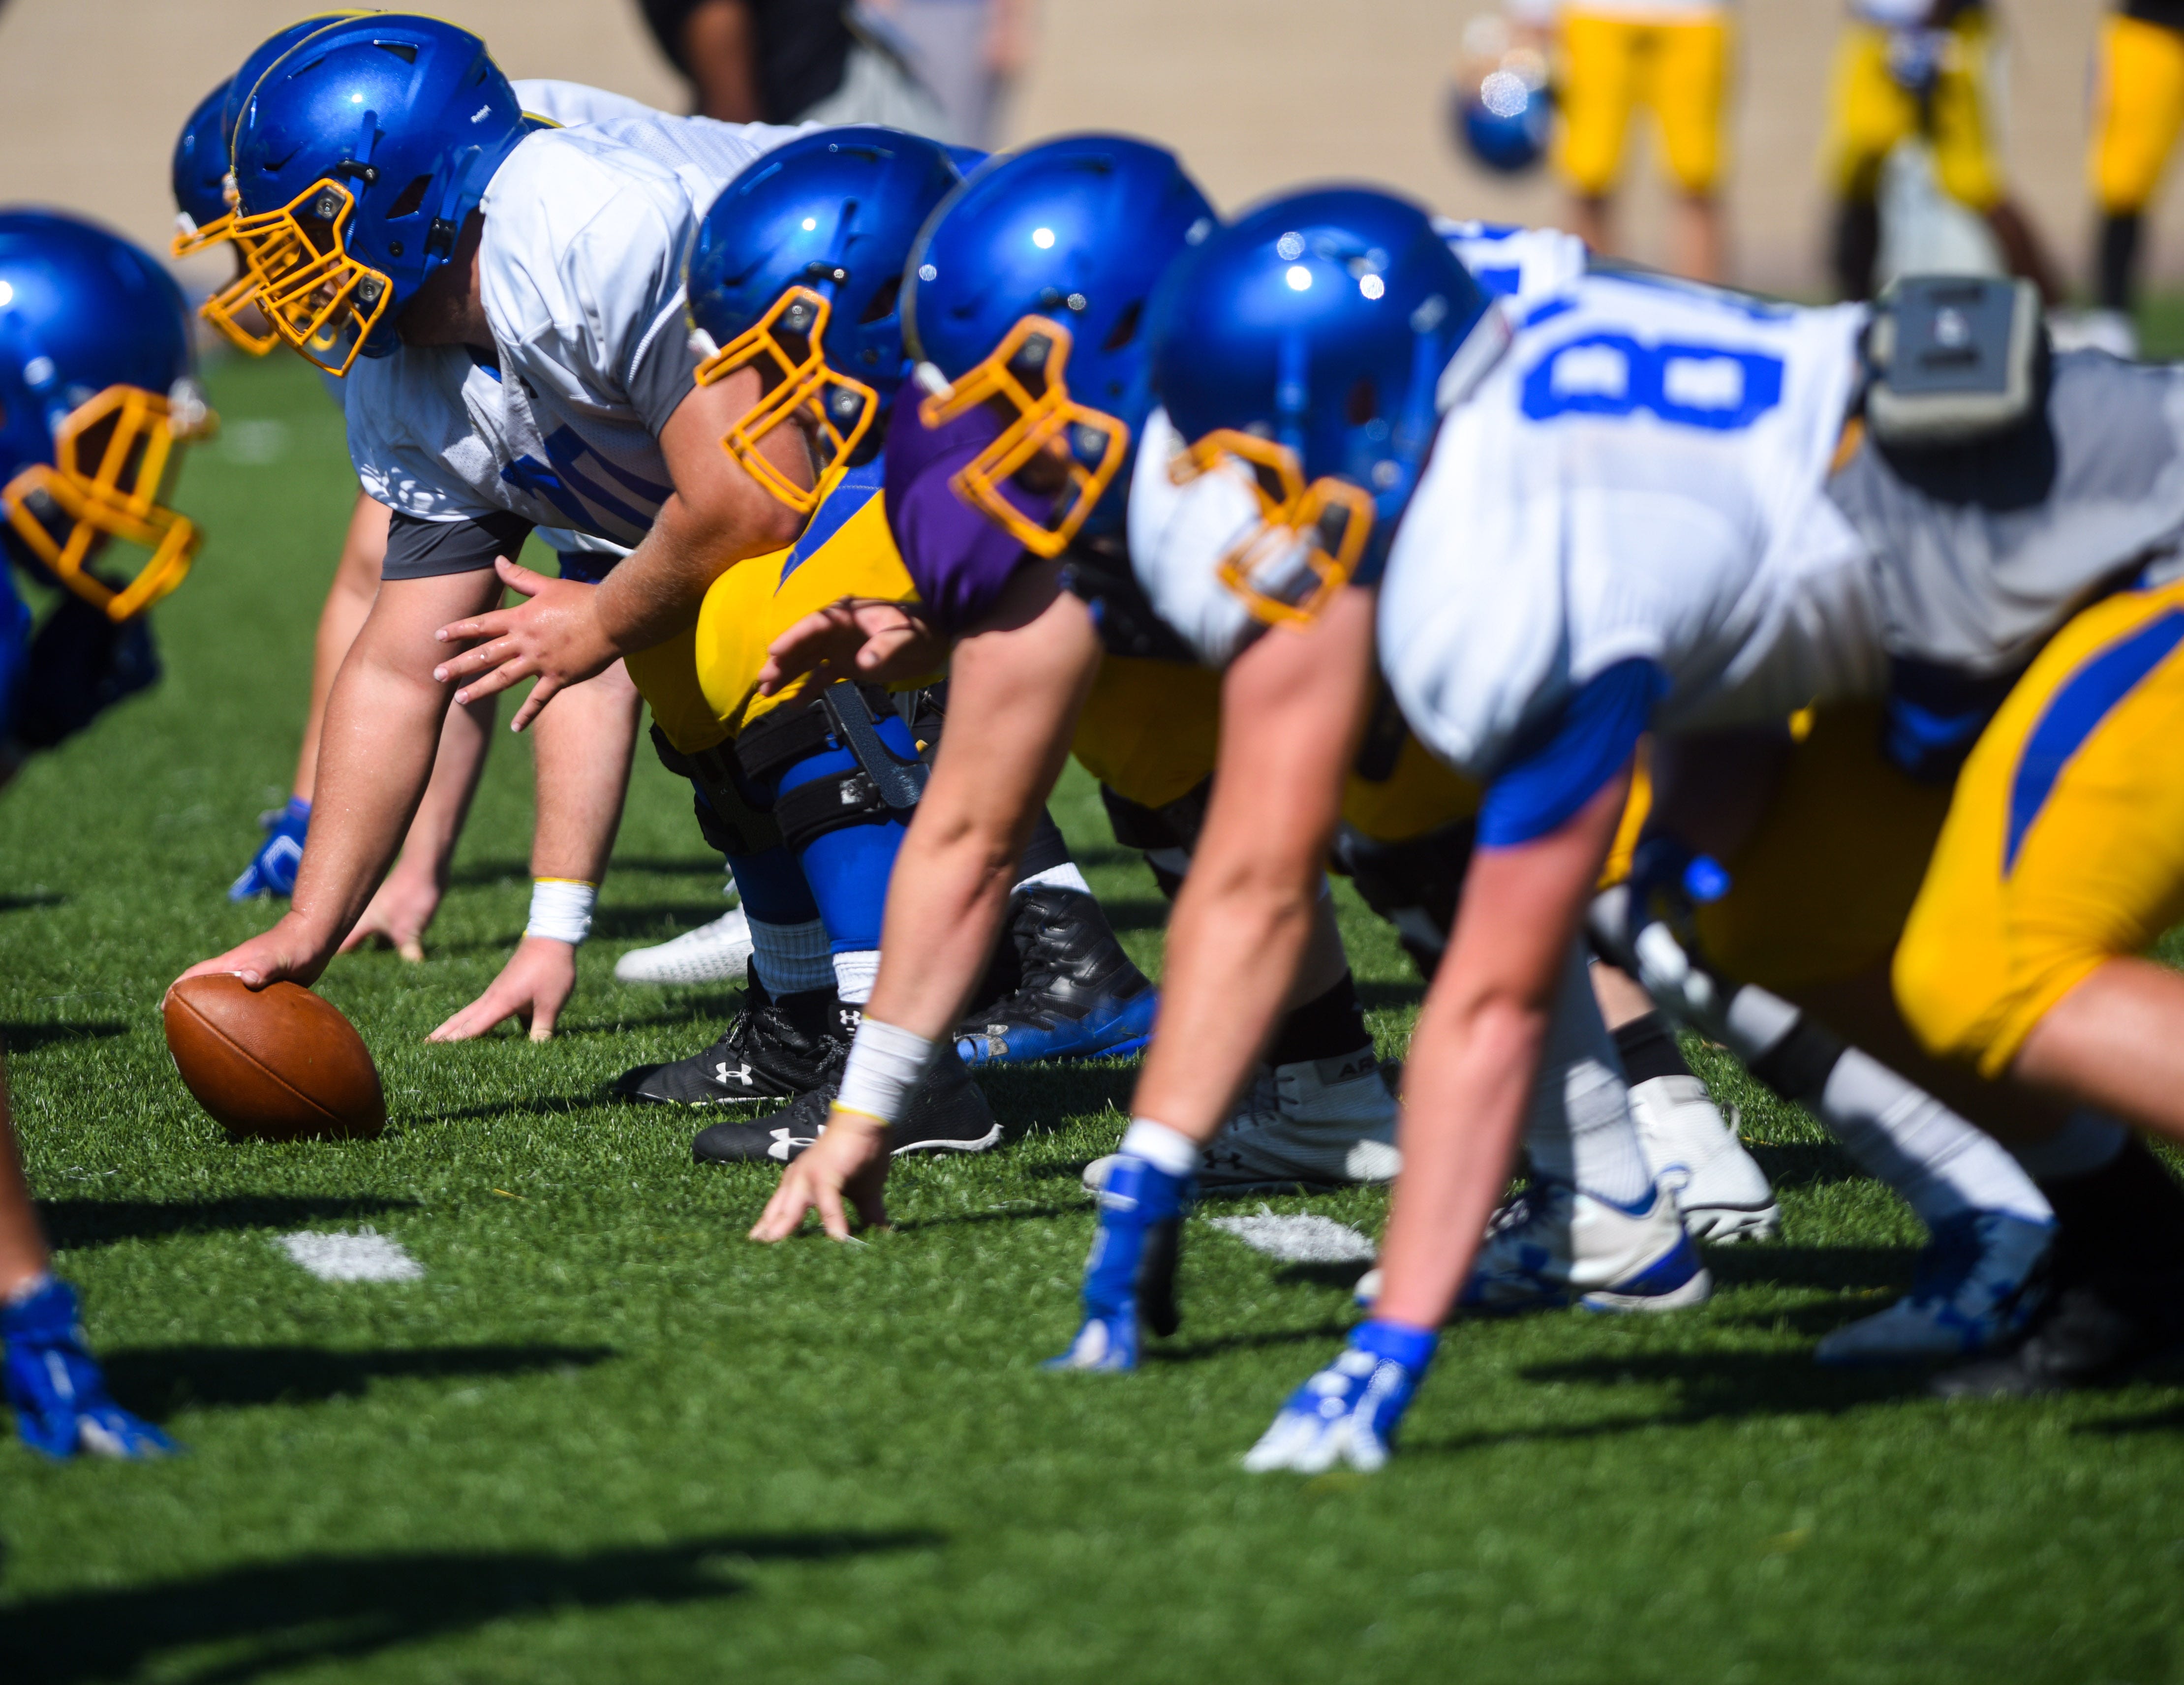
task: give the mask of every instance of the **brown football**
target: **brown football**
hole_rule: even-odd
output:
[[[204,1109],[234,1134],[266,1139],[368,1138],[380,1135],[385,1122],[384,1094],[370,1055],[354,1027],[338,1009],[308,989],[284,981],[253,993],[234,975],[209,975],[187,980],[170,989],[163,1011],[167,1043],[183,1082]]]

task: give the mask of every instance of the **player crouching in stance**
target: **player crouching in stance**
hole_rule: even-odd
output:
[[[949,725],[891,885],[882,970],[824,1137],[791,1171],[753,1235],[783,1239],[816,1204],[829,1233],[845,1234],[844,1187],[868,1221],[881,1217],[887,1129],[976,985],[1002,919],[1017,861],[1071,747],[1112,792],[1139,809],[1174,814],[1212,774],[1218,687],[1151,619],[1133,587],[1121,540],[1130,451],[1150,399],[1143,328],[1153,287],[1170,258],[1214,225],[1210,207],[1168,153],[1117,136],[1088,136],[1052,142],[981,169],[939,213],[921,238],[905,301],[926,401],[894,420],[886,454],[886,509],[920,603],[843,603],[777,643],[780,676],[826,658],[867,677],[930,664],[937,641],[952,639]],[[1275,1004],[1291,998],[1259,1100],[1237,1113],[1221,1150],[1230,1187],[1321,1185],[1390,1175],[1392,1110],[1327,907],[1318,906],[1318,971],[1296,991],[1278,978]],[[1213,1125],[1227,1115],[1278,1012],[1248,1030],[1236,1080],[1215,1098]]]
[[[1379,1304],[1344,1356],[1295,1396],[1249,1459],[1251,1467],[1378,1466],[1472,1264],[1473,1238],[1499,1195],[1544,1034],[1560,960],[1613,842],[1641,734],[1679,754],[1727,726],[1774,730],[1798,706],[1882,697],[1908,703],[1927,741],[1976,739],[1894,960],[1894,1004],[1927,1048],[2164,1132],[2184,1134],[2175,1052],[2184,982],[2132,956],[2184,912],[2170,758],[2131,748],[2176,723],[2184,611],[2148,556],[2172,556],[2184,526],[2178,375],[2086,354],[2046,361],[2029,292],[1980,281],[1908,289],[1877,334],[1864,310],[1802,311],[1632,276],[1592,275],[1441,381],[1435,444],[1393,542],[1378,626],[1383,663],[1408,720],[1438,754],[1486,781],[1480,835],[1449,952],[1426,1003],[1406,1082],[1405,1176],[1395,1193]],[[2002,1368],[2042,1385],[2114,1371],[2176,1338],[2176,1189],[2158,1170],[2133,1195],[2139,1280],[2103,1267],[2060,1287]],[[1273,239],[1205,248],[1189,297],[1280,287],[1287,267]],[[1919,354],[1969,341],[1975,376],[1941,402],[1920,401]],[[1210,372],[1243,355],[1193,314],[1175,339],[1182,360],[1207,336]],[[1718,781],[1724,809],[1753,784],[1734,766]]]
[[[0,784],[30,751],[53,747],[110,704],[151,684],[159,675],[144,611],[181,581],[200,542],[198,529],[166,503],[182,445],[213,426],[192,376],[185,305],[173,283],[151,258],[120,238],[66,216],[33,211],[0,211]],[[0,1071],[0,1337],[7,1397],[25,1443],[54,1459],[84,1452],[127,1459],[159,1455],[176,1449],[163,1432],[116,1405],[80,1328],[74,1289],[53,1277],[21,1166]],[[35,634],[8,563],[66,592]],[[133,578],[120,578],[111,562],[115,541],[150,553]]]
[[[247,98],[233,142],[240,214],[235,229],[259,281],[258,301],[291,349],[346,381],[350,450],[366,491],[393,509],[382,585],[328,700],[315,814],[291,910],[271,931],[192,970],[239,973],[251,984],[316,977],[365,907],[424,790],[446,709],[538,676],[513,724],[521,730],[560,691],[689,630],[707,585],[733,563],[789,542],[802,524],[716,444],[758,393],[755,373],[697,389],[681,316],[682,260],[702,209],[742,167],[788,131],[662,117],[538,130],[475,36],[432,19],[389,14],[337,22],[276,63]],[[569,528],[632,550],[596,585],[542,579],[510,560],[534,526]],[[782,435],[761,448],[783,475],[809,485],[811,465],[800,438]],[[692,705],[698,687],[686,664],[648,698],[663,719]],[[532,597],[521,609],[492,614],[504,582]],[[578,868],[540,875],[586,880]]]
[[[764,155],[727,186],[699,224],[687,283],[702,390],[750,370],[763,386],[720,439],[721,449],[807,526],[794,547],[738,564],[712,584],[691,635],[639,659],[639,677],[666,659],[693,666],[705,705],[655,727],[662,761],[691,781],[700,829],[728,859],[749,914],[753,945],[746,1009],[721,1042],[694,1059],[629,1072],[621,1086],[635,1098],[699,1105],[790,1099],[775,1115],[711,1125],[693,1143],[699,1161],[789,1160],[818,1137],[857,1018],[877,974],[888,878],[926,776],[919,750],[937,728],[919,681],[891,693],[879,687],[800,681],[763,694],[757,686],[771,640],[816,609],[844,596],[915,597],[883,519],[879,453],[888,413],[906,371],[896,301],[916,230],[961,178],[944,147],[892,130],[852,126],[816,131]],[[951,1052],[936,1061],[896,1135],[894,1150],[977,1151],[996,1143],[1000,1128]],[[761,453],[770,438],[811,438],[819,475],[810,486],[782,475]]]

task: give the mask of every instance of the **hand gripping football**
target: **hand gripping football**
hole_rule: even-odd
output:
[[[354,1027],[337,1009],[306,988],[283,981],[254,993],[233,975],[213,975],[188,979],[170,989],[164,1006],[164,1035],[184,1084],[206,1111],[235,1135],[271,1140],[370,1138],[380,1134],[386,1121],[383,1092],[370,1054]]]

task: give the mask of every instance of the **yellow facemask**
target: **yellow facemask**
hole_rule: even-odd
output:
[[[822,336],[833,307],[827,298],[809,287],[788,287],[758,323],[702,361],[694,375],[699,386],[712,385],[745,367],[757,366],[763,385],[771,379],[772,387],[741,416],[721,442],[722,448],[772,497],[800,514],[809,514],[820,501],[819,491],[800,487],[765,458],[757,447],[768,434],[804,414],[816,426],[825,469],[844,462],[866,434],[878,409],[875,389],[832,370],[826,362]]]
[[[242,259],[237,276],[207,297],[198,312],[237,348],[254,357],[264,357],[279,342],[279,336],[269,325],[260,331],[243,325],[242,314],[256,307],[259,282],[246,259]],[[172,241],[171,253],[178,259],[203,254],[234,242],[237,220],[232,175],[226,178],[225,188],[230,208],[227,214],[200,227],[185,222]]]
[[[990,400],[1000,399],[1014,411],[1015,419],[950,482],[960,497],[1007,531],[1029,552],[1046,559],[1062,553],[1112,483],[1128,448],[1130,429],[1116,418],[1071,401],[1064,375],[1072,341],[1069,329],[1041,315],[1022,318],[988,357],[953,382],[950,392],[923,399],[919,417],[927,429],[937,428]],[[1042,454],[1065,468],[1067,482],[1046,524],[1027,516],[1000,493],[1000,486]],[[1097,448],[1097,464],[1088,469],[1084,459]]]
[[[1180,486],[1231,460],[1245,468],[1261,511],[1262,523],[1223,555],[1217,574],[1256,619],[1268,626],[1309,626],[1352,576],[1372,531],[1375,515],[1373,498],[1361,488],[1329,475],[1306,484],[1295,453],[1285,446],[1238,431],[1222,429],[1206,435],[1173,463],[1170,477]]]
[[[393,288],[387,275],[348,256],[343,232],[356,207],[350,190],[330,179],[322,179],[282,208],[255,215],[237,215],[232,236],[242,248],[257,287],[256,302],[280,336],[312,364],[335,375],[345,375],[393,298]]]
[[[0,511],[24,545],[67,587],[118,622],[128,620],[175,589],[186,576],[203,536],[193,522],[165,505],[185,442],[211,437],[217,421],[191,386],[180,385],[170,397],[123,385],[108,387],[70,413],[55,436],[55,464],[27,466],[0,490]],[[150,559],[119,590],[88,570],[87,563],[109,538],[150,551]]]

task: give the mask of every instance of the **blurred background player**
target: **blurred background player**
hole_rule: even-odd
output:
[[[911,68],[941,105],[950,137],[957,144],[989,149],[997,145],[1002,112],[1011,88],[1029,65],[1032,45],[1032,0],[873,0],[870,9],[884,19],[907,54]]]
[[[1997,150],[1989,88],[1997,49],[1995,25],[1983,0],[1852,0],[1830,75],[1825,170],[1836,202],[1832,260],[1840,296],[1856,300],[1875,296],[1884,247],[1884,177],[1893,153],[1909,144],[1930,150],[1931,175],[1942,197],[1982,222],[2007,272],[2033,280],[2050,305],[2064,297],[2058,271],[2023,210],[2010,197]],[[1983,266],[1950,251],[1941,262],[1913,260],[1912,267],[1959,270]],[[1910,244],[1926,231],[1886,230],[1892,244]],[[1917,194],[1904,193],[1906,209],[1918,205]]]
[[[939,139],[957,140],[939,104],[910,66],[908,51],[882,18],[851,0],[639,0],[645,19],[662,51],[693,86],[694,114],[734,124],[879,124]]]
[[[2096,72],[2089,175],[2099,220],[2097,239],[2095,305],[2109,347],[2126,356],[2136,353],[2135,313],[2144,213],[2153,197],[2184,120],[2184,0],[2125,0],[2103,24]]]
[[[1612,209],[1632,119],[1641,107],[1654,114],[1660,163],[1677,196],[1669,266],[1702,281],[1723,278],[1726,259],[1720,186],[1726,160],[1725,134],[1734,29],[1729,0],[1521,0],[1511,8],[1524,46],[1553,36],[1557,121],[1554,165],[1573,196],[1568,227],[1597,253],[1618,252]]]
[[[193,377],[187,309],[176,286],[149,254],[99,228],[55,213],[0,210],[0,784],[29,753],[53,747],[110,704],[152,684],[159,674],[144,611],[180,581],[199,542],[196,527],[166,502],[182,447],[213,427]],[[161,1432],[116,1405],[79,1326],[75,1292],[54,1276],[24,1176],[0,1070],[0,1337],[7,1397],[25,1443],[47,1456],[152,1457],[176,1449]],[[15,568],[60,594],[37,629],[14,581]],[[120,572],[115,542],[152,553],[132,578]]]

